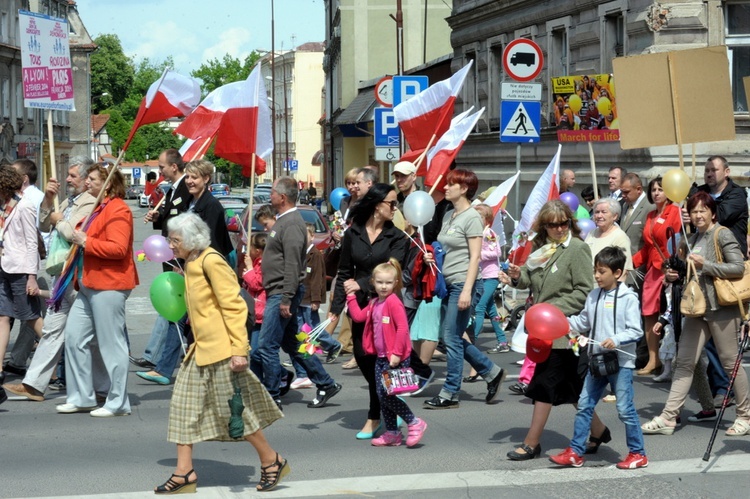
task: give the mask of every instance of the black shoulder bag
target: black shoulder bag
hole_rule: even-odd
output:
[[[605,377],[609,375],[616,374],[619,370],[618,352],[612,351],[603,352],[589,355],[589,372],[594,378]],[[598,304],[603,292],[600,288],[600,292],[597,300],[591,334],[595,334],[597,321],[598,309]],[[616,320],[617,300],[619,289],[619,282],[615,290],[614,303],[614,322],[613,326],[616,332]]]

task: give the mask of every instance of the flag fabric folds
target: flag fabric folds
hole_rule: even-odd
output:
[[[200,137],[196,139],[187,138],[179,150],[180,153],[184,162],[188,162],[202,158],[210,146],[215,136],[211,136],[207,138]]]
[[[255,174],[259,175],[265,173],[266,165],[262,158],[270,155],[273,150],[273,143],[270,115],[265,88],[259,65],[257,65],[246,80],[223,85],[210,93],[176,130],[177,133],[199,142],[209,137],[216,137],[214,152],[218,156],[243,166],[243,176],[250,176],[253,156],[255,154]]]
[[[165,68],[160,78],[150,86],[146,94],[142,100],[132,128],[123,149],[127,149],[138,128],[147,124],[157,123],[175,117],[188,116],[200,101],[201,92],[199,82],[192,78],[184,76]]]
[[[393,108],[394,115],[409,145],[412,150],[425,149],[428,145],[433,135],[439,138],[448,130],[453,113],[455,100],[462,87],[466,77],[474,62],[470,60],[468,64],[448,79],[437,82],[415,96],[401,103]]]
[[[424,182],[425,186],[432,186],[440,180],[448,171],[451,164],[459,152],[468,136],[485,110],[483,108],[475,113],[464,117],[459,121],[451,124],[451,128],[444,133],[437,142],[428,152],[425,159],[427,165],[427,169]]]
[[[499,243],[501,247],[505,245],[506,240],[503,221],[505,208],[508,197],[516,182],[520,175],[518,171],[515,175],[506,180],[493,190],[491,194],[483,202],[492,208],[494,216],[493,222],[491,228],[497,235]]]

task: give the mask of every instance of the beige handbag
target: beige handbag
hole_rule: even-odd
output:
[[[714,277],[714,284],[719,305],[724,306],[733,305],[750,300],[750,261],[744,261],[744,274],[741,278],[735,279],[727,279],[718,277]],[[719,227],[714,233],[714,242],[716,257],[718,263],[723,263],[723,255],[718,243],[718,234],[720,230],[725,229],[724,227]]]
[[[684,317],[702,317],[706,311],[706,301],[705,296],[699,284],[697,273],[693,260],[687,259],[687,270],[686,283],[684,287],[680,304],[680,311]]]

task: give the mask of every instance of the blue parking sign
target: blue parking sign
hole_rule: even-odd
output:
[[[426,76],[393,76],[393,105],[396,106],[414,96],[427,89],[429,85],[429,78]]]
[[[379,107],[374,109],[374,145],[377,147],[398,147],[400,142],[400,130],[396,122],[395,116],[392,108]]]

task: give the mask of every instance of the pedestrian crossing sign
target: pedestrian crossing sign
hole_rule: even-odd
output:
[[[506,100],[501,102],[501,107],[500,112],[501,116],[500,141],[505,142],[529,143],[540,142],[540,136],[539,132],[541,123],[541,103],[534,101],[508,101]]]

